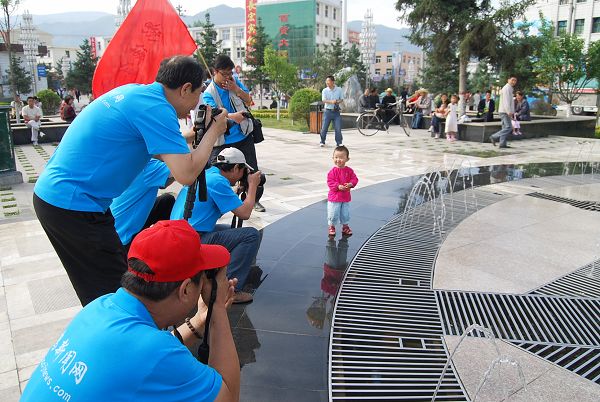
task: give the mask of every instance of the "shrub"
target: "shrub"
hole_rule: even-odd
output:
[[[321,94],[317,91],[313,89],[305,88],[306,89],[301,89],[295,92],[290,101],[290,111],[292,119],[297,120],[305,119],[309,126],[309,118],[310,104],[316,101],[321,101]]]
[[[556,111],[552,106],[551,104],[541,99],[534,102],[533,103],[531,111],[532,114],[541,115],[552,116],[556,116]]]
[[[52,115],[57,113],[61,103],[61,99],[58,94],[51,90],[48,89],[37,92],[37,96],[42,103],[43,113]]]
[[[595,137],[600,139],[600,126],[598,126],[597,128],[596,126],[595,133]]]

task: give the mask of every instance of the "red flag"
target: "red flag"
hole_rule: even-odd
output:
[[[160,63],[164,58],[181,54],[188,55],[193,53],[197,47],[186,26],[168,0],[138,0],[110,42],[98,64],[93,79],[93,93],[96,98],[112,89],[124,84],[133,83],[147,84],[153,82],[158,71]]]

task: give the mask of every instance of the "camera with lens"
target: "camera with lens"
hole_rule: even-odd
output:
[[[219,108],[212,108],[209,116],[207,112],[207,105],[202,104],[197,107],[196,117],[193,125],[193,129],[196,134],[195,145],[199,144],[204,134],[210,127],[212,123],[216,116],[217,116],[224,111]],[[223,135],[229,135],[231,127],[236,123],[228,118],[227,123],[227,128]]]

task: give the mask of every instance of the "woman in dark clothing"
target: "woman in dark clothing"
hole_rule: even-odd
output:
[[[396,98],[393,94],[393,90],[389,87],[386,91],[386,95],[383,97],[382,102],[385,106],[385,121],[388,122],[395,114],[395,105],[389,107],[388,105],[396,103]],[[389,122],[395,124],[399,124],[398,118],[395,118],[393,122]]]
[[[67,122],[69,123],[73,121],[75,119],[76,115],[75,109],[73,105],[73,98],[70,96],[66,96],[64,100],[64,103],[62,107],[61,114],[61,118]]]
[[[531,120],[529,104],[522,91],[517,91],[515,95],[515,107],[514,120],[518,122],[523,121],[527,121]],[[520,123],[513,123],[513,135],[519,136],[523,135],[520,129]]]

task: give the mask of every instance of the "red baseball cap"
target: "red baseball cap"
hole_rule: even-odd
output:
[[[127,270],[149,282],[178,282],[194,276],[201,271],[224,267],[230,262],[230,254],[224,246],[201,244],[200,236],[186,220],[164,220],[157,223],[141,232],[133,239],[127,258],[136,258],[144,262],[155,274],[141,273],[130,268]]]

